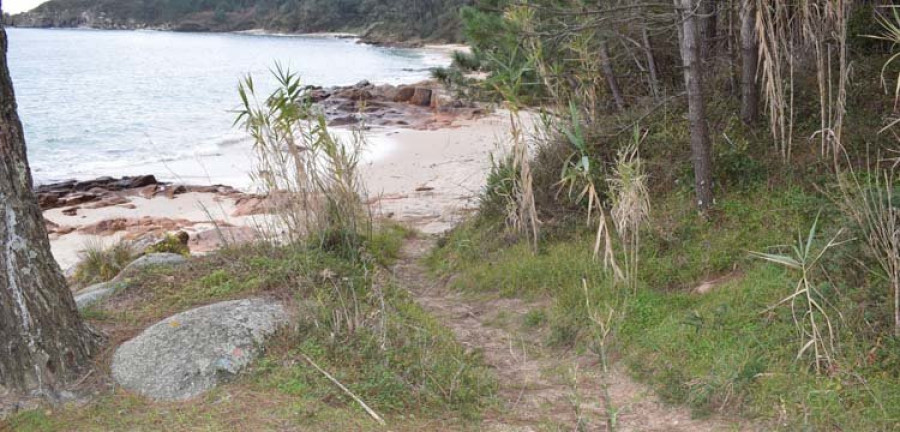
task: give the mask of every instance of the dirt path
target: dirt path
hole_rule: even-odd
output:
[[[487,364],[494,369],[499,385],[500,408],[486,414],[483,429],[489,431],[590,431],[607,430],[606,422],[607,416],[600,389],[604,378],[596,356],[575,354],[547,348],[542,343],[543,337],[538,330],[529,329],[524,324],[526,313],[542,306],[515,299],[473,300],[452,292],[431,279],[419,262],[435,243],[429,238],[418,238],[406,242],[401,260],[395,268],[395,278],[414,295],[418,303],[454,331],[458,340],[468,348],[482,351]],[[612,402],[616,411],[616,431],[712,431],[751,430],[746,426],[721,420],[692,420],[688,409],[663,405],[648,388],[632,380],[620,365],[615,365],[607,378]]]

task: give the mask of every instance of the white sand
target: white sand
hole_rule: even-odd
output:
[[[427,233],[436,233],[448,230],[476,205],[476,199],[490,168],[490,154],[499,150],[498,143],[506,143],[508,134],[507,117],[502,113],[475,120],[458,122],[459,127],[433,131],[395,130],[373,130],[367,136],[369,150],[362,170],[369,196],[377,215],[400,221]],[[133,197],[132,202],[136,208],[109,207],[98,209],[81,209],[76,216],[64,216],[61,208],[45,212],[46,218],[62,226],[82,226],[108,219],[149,217],[158,218],[186,219],[200,224],[185,230],[190,233],[211,229],[210,218],[239,226],[256,226],[263,222],[257,217],[231,217],[235,203],[212,194],[188,193],[170,199],[163,197],[148,199]],[[236,146],[232,152],[204,160],[171,163],[163,167],[145,167],[141,174],[159,174],[147,168],[165,169],[168,174],[161,177],[175,177],[187,184],[223,183],[248,189],[252,160],[246,147]],[[119,236],[97,237],[73,233],[50,239],[53,252],[63,269],[77,262],[79,252],[88,244],[112,244]]]

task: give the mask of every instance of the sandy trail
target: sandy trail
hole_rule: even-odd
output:
[[[648,387],[634,381],[620,364],[613,365],[608,376],[604,377],[597,356],[576,354],[546,347],[540,342],[543,338],[537,331],[523,328],[524,317],[530,310],[547,305],[530,304],[518,299],[473,299],[450,291],[441,283],[433,281],[419,262],[435,244],[432,238],[417,238],[409,241],[404,247],[402,259],[393,271],[397,282],[411,292],[419,304],[452,330],[460,343],[468,348],[482,351],[486,362],[495,372],[499,386],[498,396],[502,404],[501,408],[486,414],[482,428],[489,431],[607,430],[607,409],[600,389],[605,379],[609,387],[617,431],[668,431],[677,432],[748,431],[753,429],[745,424],[718,418],[698,420],[692,419],[688,409],[663,405]]]

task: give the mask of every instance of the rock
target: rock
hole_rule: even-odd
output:
[[[124,388],[156,400],[172,401],[189,399],[210,390],[224,380],[236,375],[261,353],[262,345],[269,336],[288,324],[288,315],[282,305],[262,299],[248,299],[213,304],[177,314],[150,327],[136,337],[122,344],[114,353],[111,369],[114,380]]]
[[[415,93],[416,89],[411,86],[400,86],[397,91],[393,99],[394,102],[406,102],[410,101]]]
[[[132,276],[144,268],[163,266],[174,266],[186,263],[187,259],[182,255],[171,253],[152,253],[143,256],[137,259],[124,268],[114,280],[120,280]]]
[[[146,186],[159,184],[155,176],[151,175],[142,175],[144,176],[128,177],[124,178],[119,181],[125,183],[124,189],[132,189],[144,187]]]
[[[329,122],[329,126],[333,126],[337,127],[340,126],[344,126],[358,124],[359,122],[354,115],[343,115],[345,116],[336,117]]]
[[[370,100],[374,98],[373,94],[368,90],[364,88],[349,88],[351,89],[342,90],[335,94],[335,96],[353,101],[366,101]]]
[[[127,283],[123,281],[111,281],[90,286],[82,290],[75,295],[75,299],[77,307],[80,310],[97,303],[108,298],[127,287]]]
[[[111,235],[117,232],[125,230],[128,225],[128,220],[124,218],[115,218],[97,222],[83,227],[78,230],[79,232],[90,235],[95,235],[99,236],[104,235]]]
[[[39,206],[43,209],[47,209],[56,207],[56,205],[59,200],[59,195],[55,193],[45,193],[38,195]]]
[[[93,194],[87,193],[75,193],[62,198],[58,201],[61,206],[73,206],[77,205],[82,204],[96,200],[98,196]]]
[[[409,103],[415,105],[420,106],[427,107],[431,105],[432,93],[432,89],[422,88],[415,88],[413,96],[409,99]]]
[[[319,89],[309,92],[308,97],[310,101],[314,103],[318,103],[323,101],[331,97],[331,93],[327,91]]]
[[[162,191],[168,199],[174,199],[175,195],[182,194],[187,192],[187,188],[183,185],[176,185],[174,186],[168,186],[164,187]]]
[[[107,196],[103,197],[100,201],[85,205],[85,208],[90,209],[95,209],[125,204],[129,203],[129,200],[121,196],[113,194],[108,194]]]
[[[129,177],[118,179],[110,177],[102,177],[91,180],[78,182],[73,180],[39,186],[35,188],[41,208],[45,210],[53,208],[77,205],[97,201],[103,201],[110,200],[110,202],[118,201],[121,197],[116,198],[115,192],[126,191],[147,186],[155,187],[159,183],[152,174],[143,176]],[[97,204],[102,207],[107,205]]]
[[[191,237],[188,246],[192,253],[208,253],[229,245],[237,245],[249,243],[260,239],[261,235],[255,228],[249,227],[222,227],[207,230],[196,233]]]

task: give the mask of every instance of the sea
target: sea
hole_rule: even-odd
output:
[[[245,184],[251,155],[249,137],[233,124],[240,101],[237,89],[240,81],[251,75],[261,96],[276,88],[272,71],[277,63],[299,75],[304,84],[323,86],[350,85],[366,79],[375,84],[409,84],[429,78],[431,69],[450,63],[446,53],[437,50],[389,48],[360,44],[355,39],[308,35],[271,35],[255,33],[177,33],[173,32],[75,29],[9,29],[8,61],[26,137],[30,165],[36,184],[110,176],[153,174],[160,179],[195,184]]]

